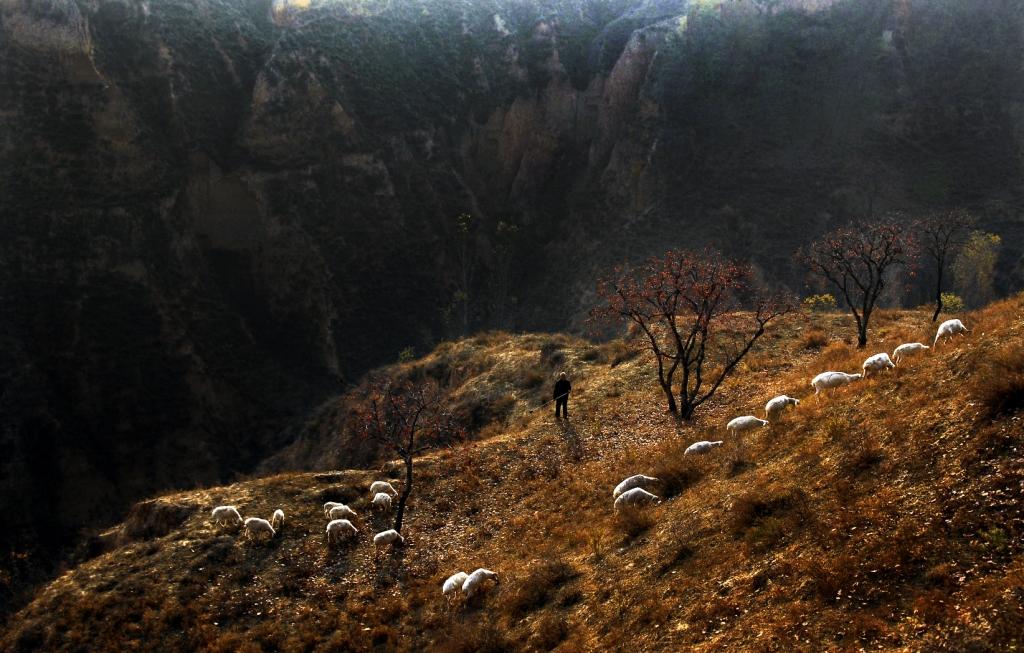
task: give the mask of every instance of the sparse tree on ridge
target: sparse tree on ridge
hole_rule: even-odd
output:
[[[444,407],[443,394],[435,381],[425,379],[415,383],[411,381],[378,380],[371,381],[365,407],[357,415],[364,436],[381,444],[385,449],[401,458],[405,468],[405,480],[399,497],[393,529],[401,533],[407,502],[413,490],[415,457],[432,447],[455,441],[463,437],[464,430]]]
[[[858,348],[866,347],[868,326],[878,299],[886,283],[886,273],[893,267],[909,264],[913,259],[913,242],[904,224],[894,218],[871,223],[850,225],[835,230],[801,250],[797,257],[809,271],[831,283],[839,292],[855,320],[858,333]]]
[[[592,312],[594,318],[630,323],[636,336],[643,340],[656,359],[659,384],[666,398],[668,410],[680,419],[691,419],[697,408],[710,399],[764,332],[768,322],[794,309],[793,302],[771,297],[752,288],[750,266],[723,258],[718,252],[707,250],[701,253],[671,250],[662,257],[653,257],[637,271],[621,265],[608,277],[600,281],[597,292],[604,303]],[[678,401],[674,390],[677,372],[679,376]],[[744,304],[751,310],[742,312]]]
[[[942,291],[943,278],[949,256],[952,250],[963,242],[963,238],[975,221],[974,217],[962,208],[954,210],[934,213],[918,221],[915,229],[920,235],[921,247],[933,263],[936,276],[935,287],[935,309],[932,320],[936,321],[943,308]]]

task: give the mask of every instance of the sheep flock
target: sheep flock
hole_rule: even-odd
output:
[[[970,333],[961,321],[954,319],[941,323],[931,347],[918,342],[900,344],[892,353],[882,352],[867,357],[858,373],[829,370],[817,375],[809,382],[817,398],[822,394],[895,368],[906,361],[930,349],[934,351],[940,340]],[[285,526],[285,512],[281,509],[275,510],[269,519],[252,516],[243,517],[236,505],[219,505],[212,510],[210,519],[218,529],[238,529],[250,542],[272,541]],[[634,474],[622,480],[612,491],[613,511],[617,513],[642,510],[660,504],[663,500],[655,493],[662,480],[643,474]],[[452,605],[463,597],[466,601],[486,593],[500,582],[497,573],[485,568],[478,568],[471,572],[459,571],[448,576],[441,585],[442,598]],[[737,442],[742,434],[779,423],[788,409],[799,410],[801,400],[787,395],[779,395],[768,400],[764,407],[765,420],[750,414],[732,418],[725,427],[727,437]],[[329,501],[322,505],[326,526],[324,532],[327,548],[358,540],[360,532],[354,522],[359,516],[355,509],[344,503]],[[391,512],[393,498],[399,494],[389,481],[374,481],[369,487],[367,504],[375,513]],[[383,551],[406,545],[406,538],[393,528],[373,534],[374,558]],[[710,454],[723,445],[726,440],[700,440],[689,445],[683,453],[687,456],[701,456]]]

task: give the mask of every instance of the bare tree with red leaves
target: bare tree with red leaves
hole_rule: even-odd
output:
[[[724,258],[717,252],[706,250],[701,253],[686,251],[670,251],[663,256],[650,258],[638,271],[621,265],[608,277],[599,282],[598,293],[604,303],[591,313],[596,319],[628,322],[635,326],[634,333],[643,340],[656,358],[659,384],[667,400],[668,410],[680,419],[691,419],[696,409],[712,397],[723,382],[764,333],[769,322],[793,309],[794,303],[753,290],[751,267]],[[677,372],[680,376],[677,402],[674,387]],[[740,311],[745,304],[749,310]]]
[[[915,230],[920,234],[921,246],[934,264],[936,276],[935,283],[935,310],[932,318],[935,322],[943,309],[942,292],[942,284],[947,259],[951,251],[962,243],[962,239],[969,231],[976,221],[974,217],[964,209],[954,209],[949,211],[933,213],[915,223]]]
[[[444,407],[443,394],[436,382],[425,378],[420,382],[379,379],[371,381],[365,407],[358,411],[358,418],[364,436],[379,443],[402,459],[405,467],[405,480],[398,502],[393,530],[401,532],[407,502],[413,490],[415,457],[428,449],[460,440],[464,435],[464,429]]]
[[[856,322],[858,333],[858,348],[866,347],[868,325],[878,299],[886,284],[886,273],[897,266],[908,265],[913,259],[914,243],[903,222],[895,218],[867,224],[856,224],[834,230],[821,239],[802,249],[798,254],[798,259],[813,273],[834,285],[844,299]]]

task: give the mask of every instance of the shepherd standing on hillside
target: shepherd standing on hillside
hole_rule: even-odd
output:
[[[554,386],[553,397],[555,401],[555,410],[556,418],[560,417],[560,409],[563,417],[568,418],[568,399],[571,389],[571,385],[565,372],[562,372]]]

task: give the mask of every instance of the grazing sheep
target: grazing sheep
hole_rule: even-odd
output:
[[[395,529],[390,529],[376,534],[373,539],[375,547],[375,551],[379,551],[380,548],[387,546],[392,546],[404,544],[404,539]]]
[[[776,420],[788,406],[797,407],[801,401],[783,394],[768,401],[765,406],[765,415],[768,420]]]
[[[932,347],[935,348],[941,337],[945,336],[962,335],[970,330],[958,319],[952,319],[944,322],[939,326]]]
[[[769,424],[768,420],[763,420],[750,415],[735,418],[728,423],[726,428],[729,433],[734,435],[765,426]]]
[[[483,591],[489,586],[484,584],[488,580],[493,580],[495,585],[501,582],[495,572],[482,568],[478,568],[467,577],[462,585],[462,591],[466,596],[467,600],[479,592]]]
[[[238,511],[236,506],[229,505],[219,506],[214,508],[211,515],[212,520],[219,526],[235,526],[243,524],[243,520]]]
[[[275,531],[270,522],[264,519],[255,517],[247,517],[244,521],[245,536],[249,539],[257,539],[265,534],[272,539],[275,535]]]
[[[659,482],[657,478],[639,474],[628,477],[617,485],[613,491],[613,499],[617,499],[620,495],[629,490],[640,487],[646,487],[651,484]]]
[[[328,512],[327,517],[331,520],[352,518],[357,516],[357,513],[348,506],[343,504],[334,505]]]
[[[848,374],[843,372],[831,371],[827,371],[818,375],[811,381],[811,385],[815,388],[815,394],[817,395],[823,390],[836,388],[862,378],[862,374]]]
[[[684,455],[690,455],[707,453],[713,449],[719,447],[723,444],[723,441],[699,441],[692,444],[684,451]]]
[[[323,505],[323,509],[325,517],[329,517],[330,510],[336,507],[346,505],[340,502],[335,502],[327,502]]]
[[[328,523],[326,529],[328,544],[334,544],[341,540],[351,537],[355,537],[358,531],[350,521],[346,519],[335,519]]]
[[[277,509],[273,514],[271,520],[271,524],[275,530],[279,530],[283,524],[285,519],[285,515],[282,509]]]
[[[887,369],[894,368],[895,366],[888,354],[883,352],[871,356],[864,361],[862,367],[864,378],[867,378],[869,371],[881,371]]]
[[[929,349],[929,347],[921,343],[915,342],[902,344],[895,349],[893,353],[893,361],[898,365],[904,357],[912,356]]]
[[[442,588],[442,593],[450,604],[456,597],[458,592],[469,575],[465,572],[459,572],[454,574],[444,581]]]
[[[385,512],[390,511],[392,504],[392,496],[383,492],[379,492],[374,497],[371,503],[374,510],[383,511]]]
[[[617,511],[627,508],[635,508],[650,504],[655,504],[660,503],[659,497],[641,488],[634,488],[621,494],[614,502],[614,509]]]
[[[386,492],[394,496],[398,496],[398,493],[390,483],[383,481],[374,481],[370,487],[370,494],[375,495],[379,493]]]

